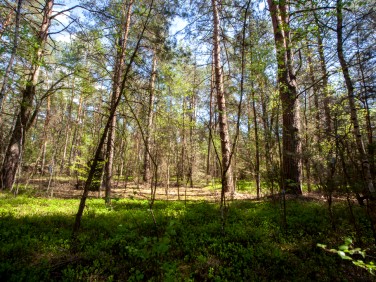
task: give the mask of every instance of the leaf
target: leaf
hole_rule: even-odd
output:
[[[317,243],[317,247],[319,247],[325,249],[326,247],[326,245],[324,244]]]
[[[348,251],[348,245],[341,245],[339,248],[339,250],[344,251]]]
[[[352,258],[348,256],[342,251],[337,251],[338,255],[343,259],[348,260],[352,260]]]
[[[345,240],[345,245],[347,245],[347,246],[353,243],[352,239],[349,237],[348,236]]]

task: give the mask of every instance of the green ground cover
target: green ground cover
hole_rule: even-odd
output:
[[[292,199],[287,202],[287,228],[282,223],[281,204],[277,201],[239,201],[230,203],[222,221],[218,204],[203,202],[177,202],[157,201],[152,212],[147,201],[121,199],[114,200],[111,207],[106,207],[101,199],[88,200],[82,223],[82,228],[78,238],[78,249],[76,253],[70,252],[72,227],[79,200],[47,199],[22,195],[17,197],[1,194],[0,201],[0,281],[372,281],[375,277],[336,255],[317,247],[318,242],[331,247],[339,247],[348,236],[369,253],[373,253],[369,224],[362,209],[355,208],[358,230],[356,237],[345,202],[334,205],[335,231],[330,223],[325,203]]]

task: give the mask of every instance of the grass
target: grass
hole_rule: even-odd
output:
[[[254,180],[237,180],[236,185],[236,191],[243,193],[248,193],[254,195],[258,194],[257,193],[256,186],[256,181]],[[219,190],[221,189],[221,183],[220,179],[214,179],[216,180],[209,182],[211,183],[203,188],[208,189],[212,191]],[[270,192],[269,188],[270,184],[266,182],[261,182],[260,187],[261,185],[261,193],[267,194],[271,193]],[[278,190],[277,185],[278,184],[274,184],[276,185],[274,193]]]
[[[334,209],[337,229],[333,231],[327,215],[327,208],[324,203],[293,200],[287,202],[287,229],[283,228],[279,202],[238,201],[231,203],[225,215],[225,222],[221,219],[218,204],[203,202],[177,202],[157,201],[151,214],[148,201],[116,199],[110,208],[106,207],[101,199],[89,199],[84,213],[81,232],[78,237],[78,253],[70,253],[71,231],[79,200],[71,200],[35,198],[26,195],[16,196],[0,194],[0,281],[232,281],[372,281],[373,277],[365,271],[340,258],[317,247],[318,242],[334,247],[341,245],[347,235],[355,237],[345,204],[337,203]],[[363,210],[355,208],[360,230],[363,247],[372,245],[368,224]]]

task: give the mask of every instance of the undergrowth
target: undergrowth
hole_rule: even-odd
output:
[[[217,204],[204,202],[178,202],[156,201],[152,212],[147,201],[121,199],[112,201],[112,207],[106,207],[103,200],[95,199],[88,200],[78,240],[78,252],[70,252],[71,242],[71,231],[79,200],[44,199],[21,196],[0,195],[0,281],[7,281],[274,281],[372,281],[373,277],[365,271],[344,260],[317,247],[321,243],[338,247],[346,237],[351,236],[364,248],[372,245],[368,222],[363,210],[355,208],[358,231],[356,235],[345,204],[337,203],[334,207],[335,231],[329,221],[325,203],[296,200],[289,200],[287,204],[287,228],[283,226],[280,202],[239,201],[230,203],[222,221]]]

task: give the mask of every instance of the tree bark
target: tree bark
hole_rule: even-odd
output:
[[[195,140],[194,133],[196,125],[196,89],[195,89],[197,81],[196,80],[196,72],[197,70],[195,65],[194,74],[194,88],[190,97],[189,106],[189,143],[190,143],[189,147],[190,151],[189,166],[189,177],[190,187],[193,188],[193,181],[195,169],[196,153]]]
[[[325,122],[325,126],[326,136],[330,136],[332,131],[333,131],[331,119],[330,102],[329,86],[328,77],[328,73],[327,69],[325,56],[324,52],[323,39],[321,33],[321,28],[317,14],[314,10],[313,12],[316,24],[318,29],[316,33],[318,53],[319,53],[320,65],[322,76],[323,76],[322,81],[323,94],[324,102],[323,100],[324,110]]]
[[[214,27],[213,30],[214,65],[215,77],[215,86],[217,97],[218,112],[219,130],[221,142],[222,162],[221,166],[222,172],[222,188],[223,192],[234,192],[234,187],[231,163],[231,154],[230,139],[229,135],[227,115],[225,95],[224,88],[223,75],[221,63],[220,34],[220,22],[218,9],[217,0],[212,0],[213,20]]]
[[[255,96],[254,90],[252,88],[252,94],[251,92],[252,98],[252,103],[253,115],[254,127],[255,147],[255,175],[256,183],[257,199],[261,198],[260,197],[261,192],[260,173],[260,150],[259,133],[256,107]]]
[[[114,75],[112,87],[111,108],[114,107],[115,102],[121,94],[121,81],[124,71],[124,60],[129,31],[131,16],[131,11],[134,0],[131,0],[128,5],[123,4],[122,19],[122,24],[120,32],[120,38],[118,43],[116,46],[117,52],[115,60]],[[113,172],[114,148],[115,143],[116,123],[117,123],[116,112],[110,122],[110,126],[107,138],[106,158],[105,167],[104,183],[105,189],[105,201],[108,205],[110,203],[111,193],[111,183]]]
[[[343,5],[342,0],[337,0],[336,9],[337,15],[337,51],[339,60],[344,78],[347,90],[348,98],[350,109],[350,115],[353,127],[353,132],[356,142],[358,152],[362,166],[363,173],[365,182],[367,186],[366,193],[373,197],[375,196],[375,191],[370,170],[370,165],[367,154],[362,138],[362,134],[360,130],[356,105],[355,100],[355,96],[353,83],[351,79],[349,71],[349,67],[344,55],[343,48],[343,15],[342,11]],[[376,210],[374,210],[375,214],[373,220],[376,225]]]
[[[1,170],[1,174],[0,189],[11,189],[14,182],[16,173],[19,165],[22,152],[22,148],[25,138],[25,134],[30,127],[36,115],[36,109],[33,113],[33,102],[36,92],[36,84],[37,86],[44,49],[48,36],[48,31],[51,24],[51,20],[52,8],[54,4],[54,0],[46,0],[43,10],[43,18],[37,37],[37,46],[34,53],[31,67],[25,87],[21,92],[22,98],[19,113],[16,119],[16,123],[12,132]]]
[[[144,165],[144,171],[143,180],[146,184],[150,183],[151,179],[150,165],[151,165],[150,155],[151,145],[151,137],[153,122],[153,117],[155,93],[156,68],[157,62],[157,57],[155,51],[153,51],[152,67],[151,71],[150,82],[149,103],[148,105],[147,126],[145,134],[146,136],[145,140]]]
[[[91,185],[94,177],[94,174],[102,152],[107,134],[111,124],[112,119],[113,119],[121,99],[122,95],[119,95],[110,111],[103,133],[101,137],[92,163],[90,169],[85,185],[83,194],[81,198],[77,214],[76,214],[72,237],[73,241],[73,250],[78,246],[74,245],[77,244],[77,235],[81,225],[81,221],[86,201],[89,191]],[[125,85],[133,63],[136,57],[148,23],[150,19],[151,14],[154,4],[154,0],[151,0],[148,13],[142,29],[139,35],[137,42],[123,75],[121,79],[120,88],[120,94],[122,94],[123,90],[125,89]]]
[[[3,102],[8,85],[8,81],[9,77],[13,64],[16,54],[18,46],[19,33],[19,29],[21,13],[22,4],[23,0],[18,0],[17,3],[15,25],[13,43],[12,51],[11,52],[11,56],[8,62],[8,64],[3,77],[3,81],[2,86],[0,92],[0,126],[1,124],[1,115],[3,104]],[[0,37],[1,39],[1,35],[0,33]],[[9,19],[7,20],[10,20],[10,16]],[[8,15],[11,16],[11,14]]]
[[[285,1],[278,1],[268,0],[269,7],[271,15],[274,33],[277,57],[278,73],[278,79],[279,93],[282,104],[282,114],[283,128],[282,145],[283,187],[286,193],[297,194],[302,194],[301,185],[301,142],[299,134],[300,130],[300,123],[299,104],[297,92],[296,76],[293,67],[293,54],[290,40],[289,13],[289,8]]]
[[[11,7],[10,12],[9,12],[4,20],[0,25],[0,41],[7,27],[12,24],[13,11],[13,7]],[[19,2],[18,0],[18,5],[20,5],[19,3],[23,1],[21,0]],[[18,12],[19,12],[18,8],[17,11]],[[16,16],[17,18],[17,15]],[[16,20],[17,22],[17,19]]]
[[[206,162],[206,166],[207,184],[209,184],[209,176],[211,176],[212,172],[210,163],[211,157],[212,140],[213,128],[213,109],[214,103],[213,99],[214,85],[214,64],[212,61],[211,72],[211,85],[210,89],[209,106],[209,121],[208,128],[209,132],[208,137],[207,158]]]

